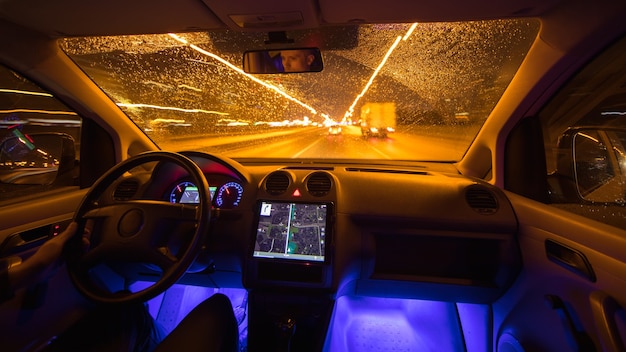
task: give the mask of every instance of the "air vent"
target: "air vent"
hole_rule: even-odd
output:
[[[317,172],[310,175],[306,182],[306,187],[308,191],[311,195],[319,197],[324,196],[328,194],[332,186],[332,182],[330,177],[327,173],[321,172]]]
[[[132,198],[136,193],[138,189],[139,185],[138,181],[132,179],[130,180],[126,180],[117,185],[113,195],[115,200],[128,200]]]
[[[469,206],[476,211],[482,214],[492,214],[497,212],[498,208],[498,202],[493,193],[486,189],[481,186],[471,186],[466,191],[466,200]]]
[[[285,192],[288,188],[291,182],[291,180],[288,174],[284,172],[274,172],[267,177],[265,183],[265,189],[269,194],[274,195],[279,195]]]

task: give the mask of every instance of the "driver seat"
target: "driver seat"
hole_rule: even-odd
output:
[[[163,331],[149,313],[145,304],[120,305],[100,305],[64,333],[52,341],[43,351],[50,352],[72,351],[77,350],[89,352],[150,352],[199,351],[232,352],[238,351],[238,326],[231,303],[227,296],[217,293],[199,304],[187,315],[171,333],[164,338]]]

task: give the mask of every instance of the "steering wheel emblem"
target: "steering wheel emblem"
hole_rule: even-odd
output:
[[[124,214],[120,219],[118,226],[118,233],[123,237],[129,237],[133,236],[139,232],[142,228],[144,224],[144,217],[143,212],[139,209],[131,209]]]

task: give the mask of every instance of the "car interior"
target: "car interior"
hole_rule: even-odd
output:
[[[626,351],[626,11],[626,3],[609,0],[414,1],[334,0],[257,1],[183,0],[84,1],[0,0],[0,257],[10,268],[21,265],[74,221],[80,229],[64,249],[62,263],[37,283],[20,289],[0,303],[0,348],[4,351],[42,351],[98,308],[143,306],[163,336],[169,335],[194,308],[217,293],[227,296],[238,326],[237,351]],[[102,319],[91,331],[96,335],[122,324]]]

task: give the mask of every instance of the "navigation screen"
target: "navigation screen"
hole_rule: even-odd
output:
[[[274,258],[324,262],[326,228],[328,208],[326,204],[316,204],[273,202],[266,202],[260,204],[259,221],[257,227],[256,241],[253,256],[257,258]]]

